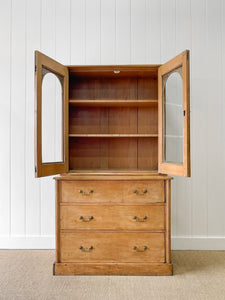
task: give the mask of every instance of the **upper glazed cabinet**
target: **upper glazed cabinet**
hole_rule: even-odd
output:
[[[35,84],[36,90],[35,113],[35,176],[39,177],[63,173],[80,172],[105,173],[109,172],[134,173],[158,173],[182,176],[190,176],[190,116],[189,83],[189,51],[186,50],[168,62],[162,65],[123,65],[105,66],[101,65],[85,66],[64,66],[36,50],[35,55]]]

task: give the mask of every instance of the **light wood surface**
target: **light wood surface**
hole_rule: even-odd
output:
[[[166,231],[165,235],[166,239],[166,263],[171,263],[171,181],[169,180],[167,181],[165,181],[165,187],[166,199],[165,214],[166,218],[165,219]]]
[[[137,232],[96,232],[98,231],[93,232],[81,231],[83,232],[69,233],[60,233],[61,243],[61,262],[159,262],[165,262],[165,251],[164,244],[165,242],[164,233],[157,233],[141,232],[141,234]],[[80,250],[80,246],[84,248]],[[137,250],[133,249],[137,246]],[[146,245],[146,250],[143,249]],[[93,249],[89,250],[91,246]]]
[[[146,275],[154,275],[152,276],[161,275],[161,276],[168,275],[173,275],[173,268],[172,264],[162,263],[55,263],[54,266],[54,275]]]
[[[170,174],[180,176],[190,176],[190,90],[189,67],[189,50],[186,50],[168,62],[158,68],[158,99],[159,103],[158,108],[158,169],[160,173],[166,174]],[[182,164],[166,162],[163,161],[163,104],[163,86],[162,77],[167,74],[180,67],[182,67],[183,96],[183,158],[183,162]]]
[[[155,173],[155,171],[137,170],[106,170],[97,170],[93,169],[95,170],[76,170],[69,172],[71,173],[62,174],[58,177],[54,177],[55,180],[68,181],[88,181],[86,180],[105,181],[111,180],[114,181],[142,181],[149,180],[147,181],[164,180],[171,180],[174,178],[172,177],[167,175]]]
[[[147,137],[145,138],[150,137],[158,137],[158,134],[69,134],[69,137],[116,137],[114,138],[119,137]]]
[[[112,202],[141,203],[164,202],[164,182],[159,180],[151,181],[146,180],[140,181],[134,181],[136,180],[130,182],[125,180],[123,181],[104,181],[104,185],[101,181],[97,181],[93,180],[76,181],[62,181],[62,202],[84,202],[88,201],[90,203],[97,202],[101,203],[108,202]],[[147,192],[143,194],[143,190],[147,190]],[[80,193],[81,189],[84,193]],[[138,190],[135,194],[134,190]]]
[[[35,55],[35,70],[36,68],[35,77],[35,176],[40,177],[58,174],[61,173],[68,172],[68,161],[69,163],[68,154],[68,84],[69,80],[68,73],[68,68],[55,61],[49,57],[43,54],[36,50]],[[63,122],[63,143],[62,148],[63,154],[63,162],[49,163],[42,163],[42,70],[43,66],[55,74],[63,75],[64,79],[63,90],[63,110],[63,114],[62,118]]]
[[[55,243],[56,247],[55,256],[55,262],[60,262],[60,199],[61,181],[55,181]]]
[[[70,76],[72,76],[80,78],[85,78],[90,77],[88,78],[96,77],[96,75],[103,78],[115,78],[132,77],[136,78],[137,76],[144,77],[153,77],[157,78],[157,73],[158,69],[160,66],[160,64],[156,65],[86,65],[74,66],[70,65],[68,66],[70,74]],[[120,73],[115,75],[114,71],[119,69]]]
[[[136,170],[142,169],[143,170],[157,170],[157,162],[158,146],[157,137],[123,137],[125,138],[117,137],[106,138],[94,137],[82,137],[76,138],[70,137],[70,170],[106,169],[110,170],[114,169],[121,170],[131,169]]]
[[[116,106],[123,107],[140,107],[157,106],[158,104],[158,99],[152,100],[127,100],[108,100],[104,99],[100,100],[84,100],[86,99],[81,100],[77,99],[77,100],[70,99],[69,101],[69,105],[78,107],[82,106],[80,107],[112,107]]]
[[[66,205],[61,205],[60,210],[60,218],[61,222],[60,227],[62,229],[80,229],[89,230],[98,229],[105,230],[109,229],[116,230],[158,230],[156,231],[164,230],[165,226],[164,210],[164,205],[157,205],[152,206],[142,205],[101,205],[101,207],[98,205],[92,205],[88,203],[88,205],[76,205],[72,206]]]

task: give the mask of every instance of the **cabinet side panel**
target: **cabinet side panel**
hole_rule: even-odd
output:
[[[171,180],[165,180],[166,204],[165,208],[166,224],[166,234],[165,238],[166,248],[166,263],[170,263],[171,261]]]
[[[57,180],[55,180],[55,232],[56,244],[55,261],[56,263],[60,262],[60,210],[61,192],[61,181]]]

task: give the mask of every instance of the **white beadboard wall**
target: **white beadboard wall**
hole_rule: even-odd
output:
[[[172,184],[172,249],[225,249],[225,55],[225,2],[221,0],[64,0],[0,0],[0,93],[0,189],[1,193],[0,206],[0,248],[54,248],[54,183],[51,177],[40,179],[34,179],[34,49],[39,50],[64,64],[147,64],[164,63],[187,48],[191,50],[191,160],[192,178],[175,178]]]

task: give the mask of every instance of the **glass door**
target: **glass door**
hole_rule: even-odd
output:
[[[35,99],[35,161],[35,176],[40,177],[58,174],[61,173],[68,172],[68,69],[64,66],[43,54],[37,51],[35,53],[35,86],[36,90]]]
[[[159,148],[158,153],[158,169],[160,173],[190,177],[190,97],[189,74],[189,51],[187,50],[175,57],[175,58],[159,67],[158,74],[158,92],[159,102],[158,119],[159,135],[158,144]]]

